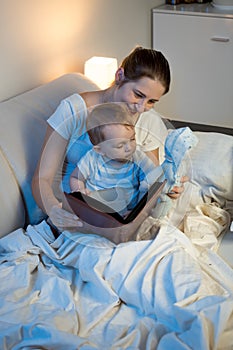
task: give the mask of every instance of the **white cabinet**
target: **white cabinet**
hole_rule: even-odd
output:
[[[172,82],[170,92],[161,99],[156,108],[160,113],[169,118],[189,122],[233,128],[233,14],[218,13],[210,4],[198,4],[192,5],[178,5],[177,6],[165,5],[152,9],[152,44],[155,49],[163,52],[170,64],[172,76]]]

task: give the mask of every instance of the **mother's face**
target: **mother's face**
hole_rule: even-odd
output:
[[[126,82],[118,87],[115,92],[114,98],[114,102],[125,102],[128,106],[129,110],[133,113],[141,113],[147,111],[153,107],[155,103],[159,101],[160,97],[164,94],[165,90],[164,86],[158,81],[147,77],[143,77],[138,80]]]

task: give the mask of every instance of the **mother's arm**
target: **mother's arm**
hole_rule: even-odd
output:
[[[53,224],[61,230],[65,228],[72,227],[82,226],[82,223],[79,221],[77,216],[62,209],[62,205],[55,196],[52,187],[53,181],[56,173],[59,167],[63,162],[67,146],[68,141],[59,135],[52,127],[48,125],[43,146],[38,164],[32,181],[32,191],[35,199],[38,205],[50,218]]]

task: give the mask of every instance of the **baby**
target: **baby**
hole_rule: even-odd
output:
[[[161,167],[156,167],[154,163],[147,157],[145,153],[137,149],[135,137],[135,124],[138,119],[131,115],[126,105],[122,103],[105,103],[94,107],[87,118],[86,124],[88,133],[93,146],[93,148],[83,156],[71,175],[70,182],[71,192],[79,191],[91,196],[106,204],[122,214],[124,214],[135,206],[139,200],[162,173]]]

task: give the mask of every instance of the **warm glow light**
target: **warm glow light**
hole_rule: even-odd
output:
[[[117,69],[117,62],[116,58],[100,57],[94,56],[85,62],[84,72],[86,76],[94,82],[102,89],[104,89],[110,86],[110,84],[114,81],[115,77],[115,73]]]

